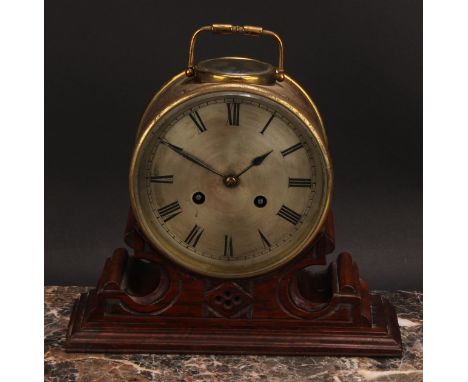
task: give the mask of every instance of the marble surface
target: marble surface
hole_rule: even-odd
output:
[[[50,286],[45,288],[45,381],[56,382],[115,382],[119,381],[136,382],[151,381],[174,382],[217,381],[275,381],[287,382],[310,381],[343,382],[366,381],[381,382],[385,381],[416,382],[423,380],[422,367],[423,360],[422,339],[422,294],[417,292],[400,291],[394,292],[377,292],[384,295],[395,305],[402,334],[404,350],[403,358],[331,357],[292,356],[287,357],[269,356],[187,355],[130,354],[123,355],[113,354],[66,354],[63,349],[65,335],[73,300],[88,289],[83,287],[62,287]]]

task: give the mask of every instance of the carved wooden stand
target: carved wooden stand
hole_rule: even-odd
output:
[[[326,255],[334,251],[334,237],[333,222],[330,214],[322,232],[311,247],[291,263],[271,273],[254,278],[235,280],[214,279],[193,274],[175,265],[154,251],[138,231],[132,214],[130,213],[126,233],[126,242],[135,252],[130,257],[125,249],[117,249],[106,262],[96,289],[82,295],[73,308],[68,330],[66,345],[66,351],[101,352],[219,353],[297,354],[396,356],[401,355],[401,338],[394,309],[386,299],[368,293],[367,283],[359,278],[358,268],[348,253],[340,253],[338,260],[319,273],[313,273],[307,267],[314,265],[326,265]]]

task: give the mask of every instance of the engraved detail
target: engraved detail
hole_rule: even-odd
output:
[[[205,312],[207,316],[211,316],[227,318],[252,318],[253,310],[253,296],[238,284],[229,282],[230,283],[222,283],[205,293],[205,300],[206,308]]]
[[[188,245],[190,245],[195,248],[200,238],[204,231],[203,228],[202,228],[197,225],[195,225],[188,235],[185,241]]]
[[[302,216],[288,207],[284,205],[283,204],[281,208],[278,212],[277,215],[281,217],[286,220],[292,224],[297,225],[299,222]]]
[[[281,152],[282,156],[284,157],[298,150],[303,147],[303,143],[300,142],[282,151]]]
[[[310,178],[292,178],[290,177],[288,181],[288,187],[300,187],[311,188],[312,186],[312,182]]]
[[[271,115],[271,116],[264,127],[260,133],[261,134],[263,135],[275,116],[276,112],[273,112]]]
[[[158,176],[153,176],[149,177],[151,183],[168,183],[172,184],[174,180],[174,176],[172,175],[160,175]]]
[[[260,236],[262,243],[265,248],[271,248],[271,244],[263,233],[259,228],[258,231],[258,232]]]
[[[237,102],[233,102],[231,103],[227,103],[228,118],[228,122],[230,126],[239,126],[240,118],[240,104]]]
[[[158,212],[162,219],[166,222],[170,220],[182,212],[182,210],[180,206],[178,201],[169,204],[165,206],[158,209]]]
[[[202,119],[197,111],[193,111],[195,112],[189,114],[190,117],[196,126],[199,132],[202,133],[206,131],[207,130]]]
[[[233,244],[232,237],[225,235],[224,238],[224,256],[227,257],[233,257]]]

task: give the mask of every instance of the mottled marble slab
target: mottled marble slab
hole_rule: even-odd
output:
[[[287,356],[187,355],[130,354],[101,354],[65,353],[63,347],[66,331],[73,300],[89,288],[77,287],[60,287],[50,286],[45,288],[45,381],[56,382],[115,382],[119,381],[134,382],[151,381],[174,382],[213,381],[256,381],[289,382],[308,381],[343,382],[366,381],[381,382],[385,381],[412,382],[422,381],[422,364],[423,360],[422,339],[422,293],[405,291],[389,292],[378,291],[393,303],[397,311],[399,323],[401,328],[404,349],[403,358],[331,357]]]

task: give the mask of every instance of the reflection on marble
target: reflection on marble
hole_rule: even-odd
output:
[[[422,381],[422,294],[417,292],[398,291],[393,293],[378,291],[393,303],[397,311],[403,341],[404,351],[402,358],[331,357],[291,356],[188,355],[132,354],[101,354],[65,353],[63,349],[65,335],[73,300],[89,288],[77,287],[57,287],[51,286],[45,288],[45,381],[56,382],[114,382],[118,381],[137,382],[150,381],[173,382],[218,381],[255,381],[290,382],[307,381],[344,382],[365,381],[382,382],[386,381],[407,382],[415,382]]]

